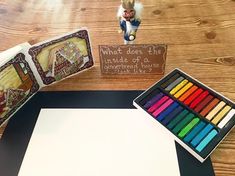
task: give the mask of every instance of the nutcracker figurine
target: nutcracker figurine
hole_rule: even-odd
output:
[[[139,26],[141,22],[140,17],[141,19],[141,14],[143,7],[141,3],[139,2],[135,2],[135,0],[121,0],[121,4],[119,7],[118,11],[117,16],[120,22],[120,27],[124,34],[124,44],[133,44],[136,37],[136,33]]]

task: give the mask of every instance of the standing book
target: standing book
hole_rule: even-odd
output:
[[[76,31],[38,43],[32,46],[28,43],[24,43],[16,46],[1,53],[0,54],[0,126],[5,122],[28,100],[43,87],[57,82],[68,77],[85,70],[93,66],[94,62],[93,60],[91,47],[88,30],[84,29],[80,29]]]

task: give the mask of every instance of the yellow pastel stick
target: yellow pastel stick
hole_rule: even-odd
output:
[[[188,83],[188,80],[185,79],[182,81],[170,91],[170,94],[173,95],[186,84]]]
[[[174,97],[178,98],[185,92],[194,84],[190,82],[187,83],[187,84],[174,95]]]
[[[226,106],[216,115],[212,121],[213,124],[217,125],[217,124],[225,115],[231,108],[231,107],[227,105],[228,106]]]
[[[222,101],[218,104],[217,104],[215,108],[210,111],[210,112],[206,117],[206,119],[210,120],[224,107],[225,103],[225,102]]]

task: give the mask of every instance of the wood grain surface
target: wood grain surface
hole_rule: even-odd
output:
[[[136,44],[168,44],[168,50],[165,74],[175,68],[179,68],[234,101],[235,101],[235,15],[234,11],[235,7],[235,0],[146,0],[142,0],[144,7],[144,12],[142,18],[142,23],[137,35]],[[46,39],[72,31],[82,26],[86,26],[90,32],[93,51],[93,55],[95,59],[95,66],[87,71],[45,88],[41,91],[48,91],[89,90],[143,90],[147,88],[162,77],[162,75],[136,76],[109,76],[101,75],[99,64],[98,45],[104,45],[123,44],[122,34],[118,34],[119,26],[116,16],[117,9],[120,4],[120,0],[72,0],[68,1],[64,0],[43,0],[39,1],[33,0],[0,0],[0,52],[21,43],[27,41],[33,44]],[[221,176],[235,175],[235,131],[233,130],[218,147],[211,156],[216,175]]]

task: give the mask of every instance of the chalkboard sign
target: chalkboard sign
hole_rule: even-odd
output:
[[[165,66],[167,51],[167,46],[163,44],[148,44],[142,45],[143,44],[135,45],[99,45],[100,62],[101,70],[102,74],[164,74]]]

